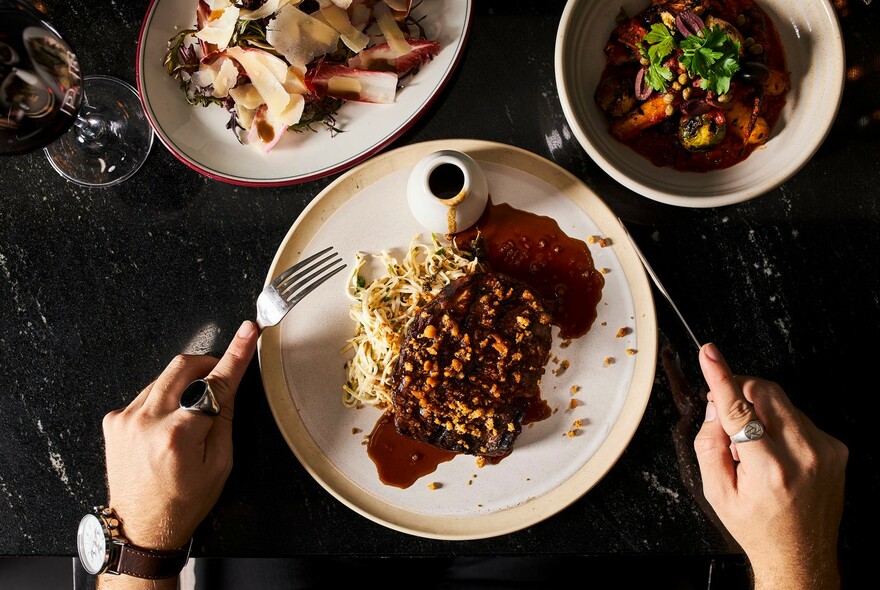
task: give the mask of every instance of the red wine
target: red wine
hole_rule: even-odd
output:
[[[68,130],[74,122],[83,100],[82,78],[75,54],[56,31],[42,17],[39,12],[25,4],[12,0],[0,0],[0,155],[24,153],[46,146]]]

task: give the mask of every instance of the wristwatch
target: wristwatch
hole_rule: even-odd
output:
[[[130,544],[122,534],[120,521],[112,508],[102,506],[94,507],[94,512],[88,514],[81,519],[77,534],[77,547],[80,561],[87,572],[94,575],[103,573],[122,574],[148,579],[160,579],[174,577],[183,569],[189,558],[192,540],[180,548],[170,551],[161,551],[137,547]]]

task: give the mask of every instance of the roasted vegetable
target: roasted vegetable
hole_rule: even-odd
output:
[[[631,78],[618,76],[619,77],[610,77],[603,80],[596,92],[596,99],[598,104],[603,111],[612,116],[617,117],[622,115],[632,110],[636,103],[633,84]]]
[[[679,140],[682,146],[691,151],[705,151],[718,144],[726,136],[726,122],[724,114],[716,109],[708,113],[682,118],[679,125]]]

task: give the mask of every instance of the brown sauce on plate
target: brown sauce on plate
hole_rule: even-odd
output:
[[[566,235],[554,219],[518,209],[504,203],[494,204],[490,198],[484,213],[474,226],[454,235],[455,242],[460,249],[473,250],[476,243],[477,255],[494,270],[514,277],[530,285],[541,294],[554,322],[560,329],[559,336],[565,339],[580,337],[587,333],[597,316],[597,307],[605,281],[603,276],[595,267],[588,245],[582,240]]]
[[[391,411],[386,411],[379,419],[369,437],[367,453],[376,466],[379,479],[383,484],[405,489],[414,484],[418,479],[435,471],[440,464],[451,460],[461,453],[446,450],[399,434],[396,430]],[[524,425],[542,420],[550,416],[551,411],[545,400],[538,398],[530,398],[523,420]],[[506,455],[494,457],[485,457],[486,464],[498,464]]]
[[[562,338],[576,338],[587,333],[597,316],[597,307],[604,284],[604,276],[596,270],[587,244],[583,241],[566,235],[552,218],[517,209],[505,203],[494,204],[490,198],[484,213],[473,227],[448,237],[454,238],[459,248],[468,250],[479,232],[479,256],[494,270],[508,274],[530,285],[542,295]],[[451,460],[460,453],[449,451],[400,435],[396,430],[391,412],[386,410],[377,422],[369,437],[367,453],[376,466],[379,479],[386,485],[407,489],[422,477],[435,471],[440,464]],[[541,421],[551,416],[551,409],[545,400],[537,396],[527,399],[523,425]],[[508,455],[485,458],[485,464],[497,464]]]

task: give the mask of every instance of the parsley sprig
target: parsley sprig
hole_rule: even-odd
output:
[[[668,82],[672,80],[672,73],[670,68],[662,64],[675,48],[675,41],[673,36],[664,24],[657,23],[652,25],[651,29],[644,39],[648,46],[642,49],[642,54],[649,62],[646,73],[645,78],[649,86],[656,91],[665,91],[668,86]]]
[[[701,87],[721,95],[729,90],[732,77],[740,68],[738,59],[740,47],[739,42],[731,38],[717,25],[703,28],[699,35],[689,35],[677,43],[675,37],[663,23],[654,23],[645,38],[641,48],[641,54],[648,62],[645,75],[646,82],[655,91],[666,92],[673,77],[670,67],[663,65],[667,58],[677,49],[681,50],[680,61],[691,78],[702,78]]]
[[[702,37],[692,35],[683,40],[680,45],[682,51],[681,62],[692,77],[698,76],[708,84],[703,88],[713,91],[717,94],[723,94],[729,90],[731,78],[740,68],[738,60],[740,46],[738,41],[732,39],[716,25],[711,28],[704,28]]]

